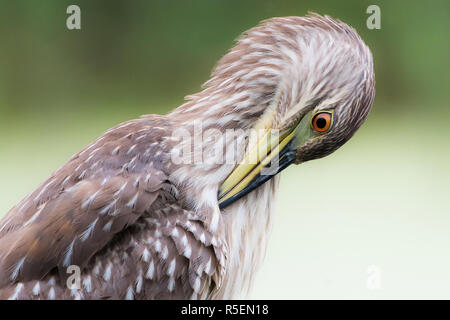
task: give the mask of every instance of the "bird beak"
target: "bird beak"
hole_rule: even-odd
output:
[[[291,128],[278,134],[273,134],[273,131],[269,129],[245,157],[243,161],[236,167],[219,188],[218,197],[220,210],[246,195],[264,183],[283,170],[295,161],[296,153],[297,148],[305,143],[311,137],[310,116],[310,112]]]

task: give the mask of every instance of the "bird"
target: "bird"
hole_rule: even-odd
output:
[[[281,171],[292,164],[299,164],[331,154],[351,138],[369,115],[375,95],[375,81],[372,53],[356,31],[344,22],[326,15],[310,13],[305,16],[274,17],[264,20],[238,37],[233,46],[218,62],[199,92],[188,96],[183,104],[164,115],[152,114],[124,122],[110,129],[70,159],[8,212],[0,220],[0,299],[231,299],[248,296],[256,274],[263,262],[273,221]]]

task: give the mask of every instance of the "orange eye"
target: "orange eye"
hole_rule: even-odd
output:
[[[328,112],[322,112],[315,115],[312,120],[312,126],[314,130],[321,133],[325,132],[330,128],[332,120],[332,114]]]

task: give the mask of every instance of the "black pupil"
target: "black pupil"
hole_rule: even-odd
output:
[[[322,117],[319,117],[316,121],[316,126],[320,129],[322,129],[326,127],[327,123],[326,119]]]

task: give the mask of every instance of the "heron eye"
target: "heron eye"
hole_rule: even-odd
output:
[[[315,115],[312,120],[312,126],[314,130],[321,133],[325,132],[330,128],[332,120],[332,117],[331,113],[327,112],[322,112]]]

